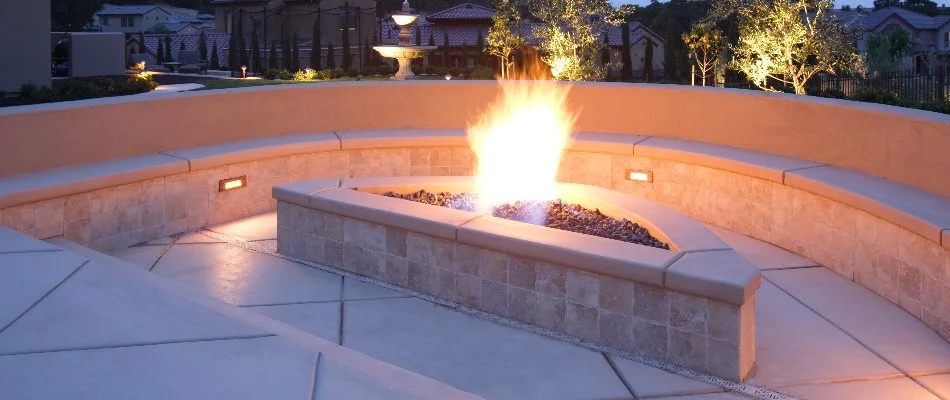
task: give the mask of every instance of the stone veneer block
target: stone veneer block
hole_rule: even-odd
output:
[[[942,230],[950,229],[950,198],[940,196],[900,183],[832,166],[831,165],[787,172],[785,184],[793,187],[849,205],[909,230],[935,243],[941,243]]]
[[[636,156],[668,160],[729,171],[775,182],[782,183],[785,171],[822,165],[814,162],[721,145],[674,138],[658,137],[651,137],[641,142],[636,144],[634,151]]]
[[[336,132],[341,141],[342,150],[359,149],[402,148],[437,147],[468,147],[466,132],[461,129],[406,129],[404,130],[386,130],[368,131]]]
[[[190,167],[192,171],[251,161],[299,154],[338,150],[340,149],[340,140],[332,133],[318,133],[275,137],[178,150],[165,152],[164,154],[188,160]]]
[[[629,156],[633,154],[634,145],[648,138],[646,135],[620,133],[598,132],[579,132],[574,135],[574,140],[568,148],[569,151],[622,155]]]
[[[558,188],[562,200],[584,204],[590,208],[597,208],[607,215],[616,218],[626,218],[637,223],[646,228],[657,238],[671,244],[671,248],[682,251],[721,250],[732,249],[724,241],[702,224],[671,208],[645,198],[633,196],[607,189],[587,185],[563,183]]]
[[[312,180],[292,182],[279,185],[272,187],[272,197],[277,200],[291,203],[307,207],[310,205],[310,196],[323,191],[338,188],[340,185],[340,180],[336,179],[324,179],[320,180]]]
[[[582,265],[593,272],[663,286],[664,269],[674,261],[676,253],[670,251],[613,240],[523,223],[490,216],[481,216],[458,227],[458,242],[504,252],[547,262],[570,265]]]
[[[151,155],[53,170],[32,174],[0,179],[0,208],[58,198],[108,187],[118,186],[188,172],[188,162],[175,157],[155,154]]]
[[[734,250],[690,253],[684,254],[681,258],[672,264],[667,271],[665,286],[670,289],[698,296],[724,301],[732,304],[741,305],[749,301],[761,284],[761,275],[757,268]]]
[[[315,209],[338,214],[375,223],[399,228],[447,239],[455,240],[457,227],[477,216],[478,214],[441,207],[437,207],[350,189],[340,188],[316,193],[310,197],[310,207]]]

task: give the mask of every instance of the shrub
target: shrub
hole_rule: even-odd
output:
[[[362,68],[361,73],[364,76],[374,76],[378,74],[379,74],[378,68],[373,66],[370,66]]]
[[[395,72],[392,66],[388,64],[381,64],[378,69],[379,73],[379,75],[385,76],[389,76],[394,74]]]
[[[283,80],[290,80],[294,77],[293,76],[287,69],[283,69],[278,72],[279,79]]]
[[[352,67],[354,68],[350,68],[346,71],[346,75],[349,77],[356,77],[360,75],[360,71],[358,68]]]
[[[493,80],[495,79],[495,75],[489,67],[481,66],[475,67],[470,75],[470,79]]]
[[[812,95],[822,97],[840,99],[844,99],[848,97],[842,90],[835,88],[827,88],[829,89],[819,90]]]
[[[436,68],[434,65],[430,64],[423,68],[423,74],[428,75],[435,75],[436,73]]]
[[[309,68],[295,72],[293,79],[296,81],[313,81],[317,79],[317,71]]]
[[[345,77],[345,71],[341,68],[334,68],[329,70],[330,75],[332,80],[333,79],[337,79]]]
[[[155,89],[158,85],[152,76],[148,74],[139,74],[135,75],[131,75],[128,79],[124,88],[120,88],[120,94],[132,94],[148,92]]]
[[[850,99],[860,101],[894,105],[900,105],[902,102],[899,96],[892,91],[881,88],[869,88],[865,87],[859,89],[851,94]]]
[[[271,68],[272,69],[268,69],[263,72],[263,78],[269,80],[273,80],[277,79],[279,72],[277,69]]]
[[[117,90],[117,86],[115,81],[111,79],[100,77],[95,80],[94,85],[109,94],[114,94]]]
[[[332,70],[328,69],[324,69],[322,70],[316,71],[316,74],[315,79],[323,81],[334,79],[333,78]]]

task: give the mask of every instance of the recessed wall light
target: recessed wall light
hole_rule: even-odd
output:
[[[219,181],[219,192],[222,192],[235,189],[241,188],[247,186],[247,181],[246,176],[241,176],[239,177],[230,178],[224,179]]]
[[[633,181],[646,182],[653,182],[653,175],[651,171],[643,171],[629,169],[625,171],[625,179]]]

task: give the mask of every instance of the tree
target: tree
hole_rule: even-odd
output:
[[[212,47],[210,57],[210,63],[209,65],[210,69],[218,70],[220,67],[219,53],[218,50],[217,41],[212,42]]]
[[[500,62],[500,74],[502,79],[509,79],[512,65],[511,58],[512,53],[523,45],[525,41],[521,34],[522,23],[517,0],[494,0],[495,11],[492,17],[492,24],[488,31],[486,52],[497,57]]]
[[[449,36],[447,32],[444,32],[444,35],[442,49],[442,60],[444,68],[450,68],[449,59]]]
[[[297,39],[297,35],[295,32],[293,35],[291,67],[290,71],[295,72],[300,70],[299,53],[299,44]]]
[[[864,67],[861,57],[855,52],[856,31],[839,23],[831,12],[832,0],[726,0],[714,9],[712,15],[717,19],[734,13],[738,15],[739,41],[734,48],[733,65],[744,74],[754,84],[766,91],[781,91],[781,87],[774,86],[775,82],[791,86],[797,94],[805,94],[807,81],[819,72],[862,71]]]
[[[630,26],[628,22],[625,22],[621,27],[622,42],[621,57],[621,81],[630,81],[632,77],[632,60],[631,53],[630,30]]]
[[[644,49],[644,67],[643,72],[644,78],[648,81],[652,80],[654,75],[654,53],[655,45],[649,37],[644,39],[645,48]]]
[[[164,59],[169,62],[173,60],[172,56],[171,43],[171,39],[169,35],[165,35],[164,38]]]
[[[318,9],[316,21],[313,26],[312,35],[311,57],[310,62],[310,67],[315,70],[321,70],[322,47],[321,26],[321,16],[322,12]]]
[[[94,15],[102,6],[103,0],[51,0],[50,4],[51,14],[51,27],[53,31],[70,32],[82,31],[93,22]]]
[[[262,57],[256,24],[252,27],[251,40],[251,50],[252,54],[251,59],[251,68],[253,72],[258,73],[262,73],[264,69],[262,66]]]
[[[290,39],[286,37],[282,37],[281,44],[281,68],[289,70],[291,66],[292,58],[292,52],[290,44]]]
[[[164,47],[162,40],[158,40],[158,45],[156,53],[156,59],[157,63],[161,64],[167,61],[165,58],[165,54]]]
[[[350,41],[349,8],[348,3],[345,3],[344,12],[341,47],[342,55],[342,68],[345,70],[349,70],[352,66]]]
[[[542,60],[549,65],[554,79],[575,81],[584,80],[600,80],[604,78],[609,67],[597,64],[597,58],[603,45],[596,32],[606,31],[606,21],[611,18],[602,18],[613,14],[608,0],[529,0],[531,13],[542,22],[532,32],[541,39]]]
[[[722,59],[721,55],[725,47],[725,41],[718,29],[713,25],[707,22],[700,22],[692,26],[691,30],[683,35],[682,39],[702,76],[702,86],[706,86],[706,77],[717,68]]]
[[[277,47],[276,41],[271,40],[268,57],[268,63],[267,68],[272,69],[278,69],[278,60],[277,51],[276,47]]]
[[[414,38],[414,42],[416,46],[421,46],[422,44],[422,35],[421,30],[418,24],[417,23],[414,27],[414,32],[413,34]]]
[[[868,37],[867,52],[866,56],[868,72],[871,74],[878,74],[892,72],[899,69],[901,59],[912,49],[913,44],[908,33],[902,29],[893,29],[886,33],[880,34],[873,34]]]
[[[364,51],[365,55],[362,59],[363,65],[360,67],[364,68],[368,66],[373,65],[372,60],[372,54],[374,51],[371,46],[369,40],[364,40]]]
[[[202,29],[199,35],[198,46],[199,58],[202,60],[208,60],[207,36]],[[256,29],[254,34],[256,35]]]
[[[485,48],[485,41],[483,36],[481,30],[479,30],[477,35],[476,42],[476,65],[481,66],[485,64],[484,60]]]
[[[327,69],[335,69],[336,67],[336,62],[334,52],[334,47],[332,43],[329,43],[327,47]]]
[[[677,39],[675,35],[673,25],[668,25],[665,37],[664,54],[663,62],[664,70],[664,75],[667,80],[675,80],[677,75],[676,66],[676,47]]]

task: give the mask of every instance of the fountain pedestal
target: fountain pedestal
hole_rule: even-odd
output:
[[[375,46],[374,49],[384,57],[397,59],[399,69],[392,78],[394,80],[408,80],[415,79],[416,75],[412,72],[411,65],[411,59],[424,57],[430,51],[437,49],[437,46]]]

